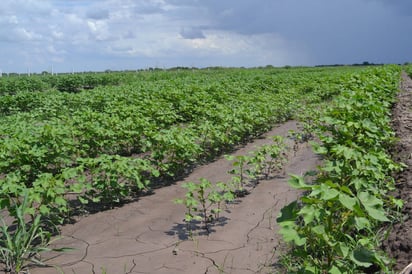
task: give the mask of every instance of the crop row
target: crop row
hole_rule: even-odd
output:
[[[290,118],[306,104],[321,101],[337,94],[349,76],[350,71],[327,71],[323,70],[307,71],[298,69],[292,72],[278,71],[261,71],[237,70],[221,73],[190,74],[186,72],[179,77],[170,79],[161,74],[158,81],[151,78],[147,81],[139,81],[115,87],[102,87],[77,93],[63,93],[55,91],[41,92],[21,92],[14,95],[0,96],[2,103],[0,126],[1,131],[0,152],[0,208],[7,208],[25,189],[29,189],[29,195],[43,215],[55,211],[62,213],[68,210],[65,195],[69,193],[77,193],[82,202],[99,201],[112,205],[145,189],[150,188],[149,184],[161,179],[176,177],[200,162],[210,159],[233,146],[267,131],[272,125]]]
[[[40,92],[52,89],[55,89],[62,92],[78,92],[85,89],[92,89],[98,86],[107,86],[118,85],[122,80],[121,75],[115,74],[99,73],[100,74],[89,73],[85,74],[77,74],[51,75],[40,75],[24,76],[2,77],[0,79],[0,95],[13,95],[22,92]]]
[[[390,126],[391,108],[398,90],[400,75],[400,69],[396,65],[368,70],[352,76],[345,89],[327,109],[317,123],[319,130],[317,134],[320,140],[319,144],[314,143],[314,150],[323,157],[323,165],[319,168],[317,178],[311,183],[305,182],[305,178],[300,176],[292,176],[289,182],[291,186],[306,192],[300,199],[283,208],[278,220],[284,240],[292,245],[290,253],[284,257],[283,262],[288,271],[303,273],[374,273],[378,271],[385,273],[391,273],[391,262],[380,249],[380,243],[386,232],[379,229],[385,224],[389,224],[399,217],[398,212],[403,203],[388,194],[394,187],[393,172],[401,170],[402,165],[394,162],[388,152],[395,141],[394,133]]]
[[[412,64],[408,64],[403,67],[403,68],[405,71],[409,76],[410,77],[412,77]]]

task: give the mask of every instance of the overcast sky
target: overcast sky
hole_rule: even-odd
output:
[[[412,60],[412,0],[406,0],[121,0],[0,0],[0,70],[4,72],[32,72],[51,71],[52,67],[55,72],[118,70],[154,67],[166,68],[177,66],[243,66],[247,67],[271,65],[278,66],[290,65],[349,64],[366,61],[377,63],[403,63]]]

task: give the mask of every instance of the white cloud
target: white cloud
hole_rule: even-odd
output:
[[[102,41],[107,40],[114,39],[115,36],[110,32],[108,26],[107,22],[103,21],[90,21],[90,20],[86,22],[88,26],[92,36],[92,39],[94,39],[98,41]]]
[[[14,30],[14,38],[17,40],[29,41],[40,40],[42,39],[42,35],[26,29],[22,27],[20,27]]]
[[[57,48],[53,45],[49,45],[47,46],[47,50],[50,54],[57,55],[62,55],[66,54],[66,50],[62,49],[55,49]]]

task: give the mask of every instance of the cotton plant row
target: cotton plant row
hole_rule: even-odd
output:
[[[394,189],[394,180],[391,175],[401,169],[402,165],[393,161],[388,151],[396,140],[395,135],[390,126],[391,108],[398,90],[400,70],[398,66],[386,66],[368,70],[354,75],[349,79],[347,87],[326,110],[317,122],[319,143],[314,143],[314,151],[323,157],[323,165],[318,169],[316,179],[312,182],[306,182],[302,176],[292,176],[288,183],[293,187],[303,191],[302,197],[283,208],[277,220],[281,228],[280,233],[291,248],[289,253],[283,256],[283,266],[291,273],[373,273],[378,272],[391,273],[391,261],[380,249],[380,243],[386,232],[382,227],[390,224],[398,218],[403,202],[391,196],[389,192]]]

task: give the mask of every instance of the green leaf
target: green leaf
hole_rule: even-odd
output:
[[[78,173],[78,170],[74,168],[67,168],[63,170],[61,174],[62,178],[66,180],[76,177]]]
[[[81,204],[88,204],[89,200],[81,196],[78,196],[78,200],[79,200]]]
[[[305,244],[306,242],[306,238],[304,237],[300,237],[298,231],[294,228],[296,228],[296,224],[292,221],[286,221],[281,223],[281,228],[279,232],[283,237],[283,239],[287,242],[294,242],[297,246],[301,246]]]
[[[325,235],[326,231],[325,232],[325,227],[322,225],[317,225],[319,226],[315,226],[310,229],[316,234],[319,235]]]
[[[235,158],[235,156],[231,155],[224,155],[225,158],[229,161],[233,161]]]
[[[63,197],[59,196],[57,197],[56,197],[55,201],[56,205],[59,205],[61,207],[65,207],[67,204],[67,202]]]
[[[311,188],[311,186],[306,184],[303,177],[295,175],[291,175],[291,177],[288,181],[288,184],[292,187],[298,189],[306,190],[310,190]]]
[[[349,255],[350,248],[349,247],[346,243],[342,242],[340,242],[336,247],[338,252],[340,255],[341,256],[345,258],[346,257]]]
[[[183,204],[184,202],[184,200],[182,199],[175,199],[172,201],[176,204]]]
[[[349,196],[349,195],[342,193],[340,193],[339,196],[339,200],[343,206],[350,210],[352,210],[354,209],[354,205],[357,203],[357,199]]]
[[[331,274],[342,274],[342,272],[339,268],[334,265],[329,269],[328,273]]]
[[[398,209],[402,209],[404,205],[404,201],[401,199],[397,199],[393,197],[390,197],[392,202]]]
[[[358,231],[365,229],[370,229],[371,227],[371,225],[368,219],[363,217],[355,217],[355,226]]]
[[[353,195],[352,191],[346,186],[344,185],[340,187],[340,190],[345,193],[349,195]]]
[[[306,205],[300,210],[298,214],[302,216],[304,216],[303,217],[305,224],[305,225],[309,225],[314,219],[316,215],[317,211],[315,207],[312,205]]]
[[[70,186],[70,190],[77,193],[81,193],[83,191],[84,185],[80,183],[75,183],[71,185]]]
[[[43,215],[48,215],[46,214],[50,213],[50,209],[45,205],[41,205],[39,208],[39,212]]]
[[[335,189],[331,188],[324,184],[322,184],[321,187],[321,198],[327,201],[335,198],[339,195],[339,191]]]
[[[350,256],[351,259],[356,265],[364,267],[369,267],[373,264],[375,256],[374,257],[374,253],[363,247],[359,247],[354,250],[353,251]]]
[[[358,197],[367,212],[368,212],[369,216],[375,219],[384,222],[386,222],[390,220],[386,217],[385,212],[382,205],[383,205],[383,201],[374,196],[367,192],[362,192],[358,194]]]
[[[318,273],[318,271],[316,267],[315,266],[311,266],[305,265],[303,269],[299,269],[301,270],[297,273],[306,274],[314,274]]]
[[[285,206],[282,208],[278,218],[277,217],[277,222],[280,223],[288,221],[295,221],[297,216],[297,212],[298,207],[297,206],[297,201],[294,201],[289,204],[290,205]]]
[[[324,147],[317,143],[312,141],[309,142],[309,143],[312,147],[314,151],[316,154],[325,155],[329,152],[328,151],[326,147]]]
[[[191,215],[193,214],[190,214],[186,213],[185,216],[185,220],[186,222],[190,222],[195,218]]]

